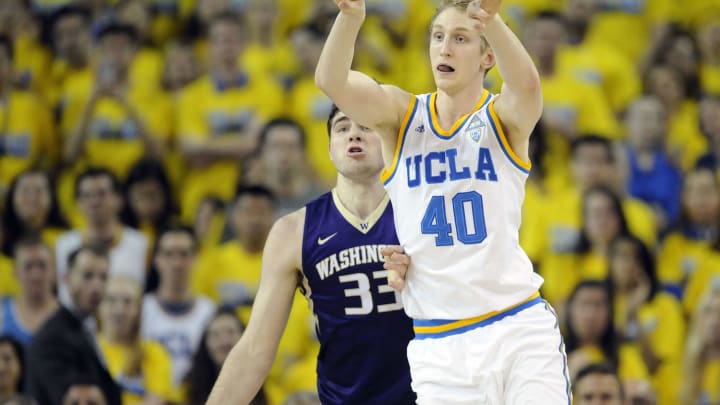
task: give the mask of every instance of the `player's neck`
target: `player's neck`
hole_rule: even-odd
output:
[[[442,128],[450,128],[460,117],[471,112],[485,92],[481,81],[480,84],[476,84],[468,86],[456,92],[451,93],[440,89],[438,89],[434,108],[436,112]]]
[[[367,218],[379,205],[385,196],[386,192],[379,180],[375,179],[371,179],[365,182],[352,180],[339,176],[335,189],[338,197],[346,209],[359,218]]]

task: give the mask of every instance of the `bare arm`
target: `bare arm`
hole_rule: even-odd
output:
[[[351,70],[357,37],[365,17],[365,0],[336,0],[341,11],[338,15],[329,34],[317,65],[315,76],[316,85],[333,100],[336,105],[353,120],[371,128],[398,128],[410,100],[410,94],[394,86],[381,85],[365,74]],[[393,131],[380,131],[384,133],[396,133]]]
[[[500,6],[500,0],[476,0],[468,7],[468,14],[484,23],[484,34],[493,49],[496,60],[497,67],[503,80],[500,95],[494,103],[494,108],[516,153],[521,152],[526,155],[527,141],[532,130],[539,119],[542,112],[542,97],[539,74],[531,58],[517,37],[504,23],[497,12]]]
[[[223,366],[218,379],[210,395],[207,405],[248,404],[258,392],[271,368],[280,340],[288,319],[297,283],[297,271],[300,267],[303,223],[305,209],[295,212],[278,220],[268,236],[264,250],[261,280],[258,294],[254,303],[248,327],[229,355]]]
[[[83,108],[80,123],[77,130],[73,132],[68,141],[65,145],[63,151],[64,162],[69,165],[73,165],[84,152],[84,148],[88,133],[90,120],[95,109],[97,102],[102,95],[95,89]]]

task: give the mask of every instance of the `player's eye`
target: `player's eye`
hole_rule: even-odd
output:
[[[433,39],[437,41],[441,41],[443,38],[443,34],[439,32],[432,34]]]
[[[371,132],[372,130],[371,128],[364,126],[360,126],[361,131],[366,132]]]
[[[466,42],[466,38],[463,36],[457,36],[456,38],[456,42],[461,43],[462,43]]]

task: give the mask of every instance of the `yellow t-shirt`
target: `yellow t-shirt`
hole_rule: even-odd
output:
[[[540,274],[545,281],[542,287],[542,293],[544,298],[553,305],[557,305],[567,300],[567,299],[579,282],[586,280],[606,280],[608,272],[608,263],[605,257],[592,252],[584,254],[569,253],[557,254],[548,254],[542,261],[539,270]]]
[[[704,398],[707,402],[702,403],[714,404],[720,402],[720,362],[719,358],[714,360],[710,360],[705,366],[702,377],[702,389],[701,398]]]
[[[155,10],[155,15],[151,23],[150,30],[150,36],[155,44],[161,45],[165,44],[168,40],[178,35],[182,25],[193,12],[196,0],[149,0],[150,6]]]
[[[26,35],[19,35],[14,42],[14,74],[21,88],[31,91],[39,97],[46,97],[50,84],[50,73],[52,57],[49,51],[39,42],[33,38]]]
[[[698,303],[701,297],[706,293],[708,286],[712,285],[716,280],[720,281],[720,252],[713,249],[708,249],[707,254],[699,264],[696,271],[690,275],[683,296],[683,306],[686,314],[690,316],[694,314]]]
[[[120,179],[124,179],[133,164],[143,156],[145,149],[140,133],[140,127],[135,125],[127,109],[118,101],[109,97],[102,97],[97,102],[91,115],[88,127],[88,134],[84,147],[84,154],[80,165],[106,166]],[[134,108],[143,128],[147,134],[158,139],[163,143],[168,143],[172,130],[172,102],[165,94],[154,91],[140,85],[131,85],[128,91],[127,102]],[[60,121],[64,139],[69,139],[78,129],[83,111],[93,88],[94,74],[90,73],[75,77],[73,83],[68,83],[69,90],[63,97],[63,114]]]
[[[558,54],[557,61],[560,70],[568,72],[577,79],[602,88],[604,95],[610,106],[616,113],[625,110],[631,100],[639,94],[641,89],[639,77],[634,66],[626,57],[616,49],[596,43],[583,43],[579,45],[562,47]]]
[[[681,8],[680,4],[669,0],[603,0],[598,2],[599,9],[588,29],[587,37],[590,42],[604,43],[624,53],[634,63],[638,63],[649,46],[650,34],[657,24],[677,19],[676,8]]]
[[[559,72],[551,77],[542,77],[542,89],[544,104],[544,115],[573,129],[576,135],[594,134],[613,139],[619,139],[622,135],[619,125],[601,88],[579,80],[568,73]],[[566,167],[569,156],[569,142],[564,136],[554,131],[548,131],[545,162],[548,182],[563,183],[568,183],[569,172]],[[491,73],[498,70],[494,68]]]
[[[7,297],[16,297],[20,292],[20,285],[14,273],[14,265],[12,259],[0,253],[0,299]]]
[[[238,79],[237,86],[227,88],[220,85],[207,74],[186,87],[180,95],[176,117],[179,139],[201,142],[235,136],[247,136],[242,133],[253,120],[263,123],[277,116],[283,109],[283,97],[280,88],[269,78],[254,74]],[[180,198],[182,213],[182,218],[189,221],[194,215],[196,207],[203,197],[211,194],[227,200],[233,195],[239,176],[239,162],[231,160],[215,161],[204,168],[190,168],[182,185]]]
[[[709,94],[720,95],[720,65],[711,65],[706,63],[702,63],[700,67],[700,83],[703,91]]]
[[[702,134],[699,128],[699,116],[697,102],[688,100],[683,102],[676,112],[669,119],[667,144],[670,155],[675,157],[680,164],[683,170],[687,171],[694,167],[699,157],[706,153],[708,149],[708,144],[707,137]]]
[[[103,354],[111,374],[122,390],[123,405],[143,404],[143,397],[148,394],[153,394],[167,401],[177,400],[172,388],[171,367],[171,357],[160,344],[156,342],[143,340],[141,344],[142,349],[141,373],[139,377],[127,377],[123,375],[123,368],[130,353],[129,347],[109,342],[101,336],[98,336],[98,344]]]
[[[43,102],[29,91],[10,91],[9,102],[0,102],[0,131],[3,135],[0,139],[0,149],[4,150],[0,155],[0,188],[7,188],[15,176],[21,172],[38,164],[47,167],[57,162],[58,146],[52,124],[52,118],[49,110]]]
[[[548,242],[546,218],[547,196],[540,185],[534,181],[527,181],[525,189],[525,199],[522,208],[522,224],[519,231],[519,237],[521,246],[533,263],[538,263],[542,256],[547,251]]]
[[[137,83],[143,86],[145,92],[160,92],[164,65],[164,59],[162,53],[157,49],[150,47],[141,47],[137,51],[129,68],[129,81],[132,83]]]
[[[226,304],[237,306],[254,298],[259,286],[262,264],[262,252],[252,253],[243,248],[237,240],[231,240],[214,249],[203,254],[193,271],[192,284],[194,291],[198,294],[207,296],[218,304]],[[241,317],[245,325],[249,319],[249,306]]]
[[[618,373],[621,380],[640,379],[648,379],[648,374],[647,369],[637,348],[632,345],[622,344],[618,348]],[[577,350],[585,353],[584,354],[591,363],[598,363],[611,360],[606,358],[600,347],[594,346],[586,346],[576,349]]]
[[[657,257],[657,270],[658,278],[661,284],[671,287],[677,296],[682,297],[684,284],[711,252],[708,241],[691,239],[686,236],[683,233],[675,231],[667,235],[662,244]]]

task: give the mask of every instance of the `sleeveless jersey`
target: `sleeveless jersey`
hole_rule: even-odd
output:
[[[383,269],[382,247],[398,243],[393,224],[393,212],[387,196],[365,223],[344,209],[334,190],[307,204],[302,247],[302,290],[308,299],[316,321],[316,331],[320,344],[317,367],[318,393],[323,404],[415,404],[415,397],[410,386],[410,375],[406,352],[407,344],[413,336],[411,321],[403,312],[399,294],[387,285],[387,271]]]
[[[142,322],[141,329],[143,338],[160,343],[166,350],[171,358],[173,385],[179,387],[191,365],[193,356],[201,340],[202,334],[215,312],[215,305],[207,298],[202,296],[196,297],[192,307],[186,314],[173,314],[168,312],[162,307],[155,294],[149,294],[144,297],[142,312]]]
[[[536,292],[542,283],[542,278],[534,272],[530,261],[519,245],[518,231],[521,223],[521,208],[524,197],[524,189],[530,166],[517,157],[510,148],[493,108],[492,96],[485,90],[480,100],[471,113],[464,116],[448,131],[440,129],[435,111],[436,93],[414,96],[401,126],[393,163],[383,173],[381,177],[396,211],[395,223],[400,243],[412,259],[402,297],[407,314],[414,319],[462,319],[474,317],[509,307],[526,299]]]

